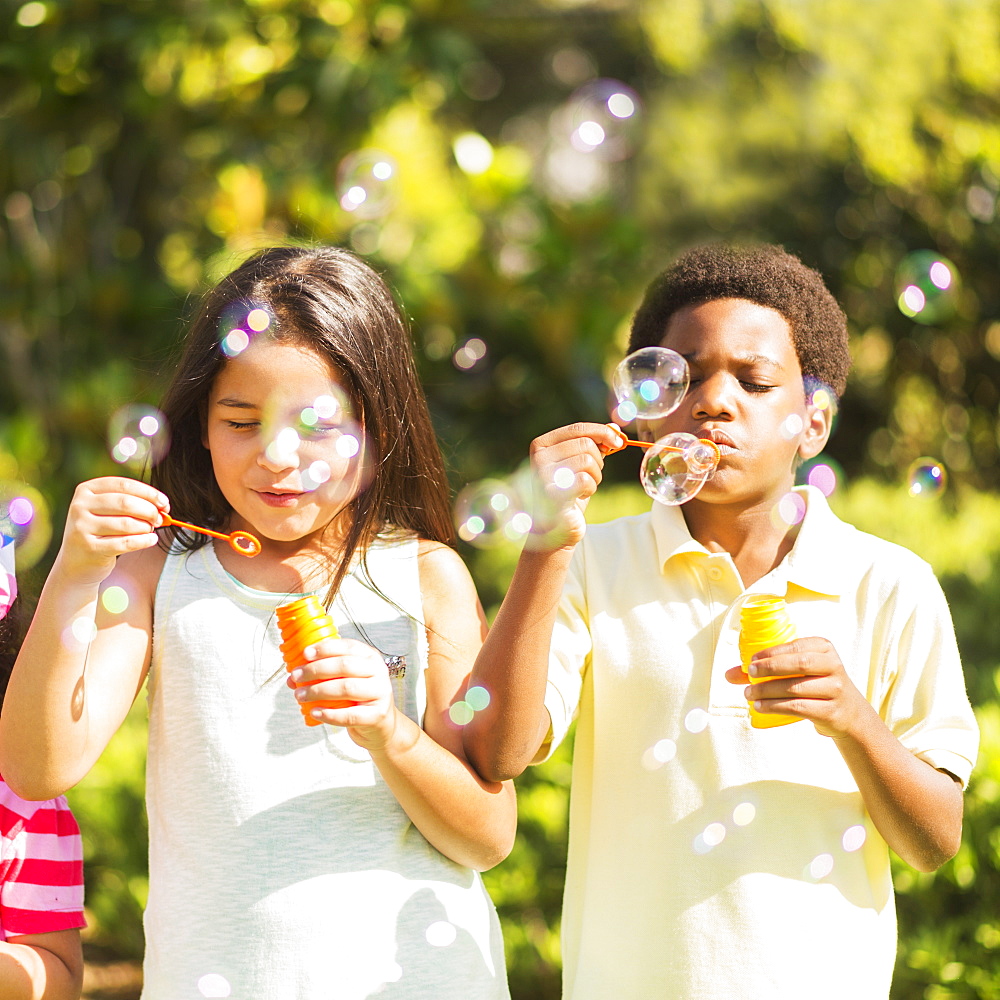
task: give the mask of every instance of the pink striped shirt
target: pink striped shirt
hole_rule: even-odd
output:
[[[14,794],[0,776],[0,939],[78,928],[85,925],[83,910],[83,850],[79,828],[64,796],[42,802],[27,801]]]

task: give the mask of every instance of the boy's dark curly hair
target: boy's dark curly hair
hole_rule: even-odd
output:
[[[724,298],[746,299],[779,312],[790,325],[793,343],[804,379],[825,383],[839,398],[844,392],[851,363],[845,315],[825,284],[820,274],[780,246],[765,244],[742,246],[724,243],[715,243],[691,249],[679,257],[648,286],[644,299],[633,319],[628,352],[661,344],[671,317],[681,308]]]

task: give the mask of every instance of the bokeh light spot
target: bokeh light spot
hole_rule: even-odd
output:
[[[834,860],[832,855],[827,853],[823,853],[814,857],[807,867],[807,872],[810,877],[817,880],[821,880],[827,876],[832,872],[834,865]]]
[[[437,921],[429,925],[425,933],[426,939],[428,943],[436,947],[447,947],[454,943],[457,938],[457,929],[454,924],[447,921]]]
[[[700,708],[696,708],[689,711],[685,717],[684,724],[687,731],[691,733],[700,733],[706,728],[709,722],[709,716],[707,712]]]
[[[122,588],[118,586],[110,586],[104,590],[101,596],[101,602],[106,611],[112,614],[120,614],[127,610],[129,603],[129,598],[127,592]]]
[[[749,802],[743,802],[735,806],[732,815],[733,824],[740,827],[748,826],[756,818],[756,809],[753,803]]]
[[[859,824],[849,827],[845,832],[842,838],[842,843],[843,849],[847,852],[853,852],[859,850],[864,844],[867,838],[865,827]]]
[[[910,496],[925,499],[938,496],[943,492],[947,482],[947,473],[944,465],[935,459],[927,457],[920,457],[910,464],[907,471],[907,489]]]
[[[491,698],[487,689],[481,686],[474,686],[469,688],[466,694],[465,701],[473,711],[481,711],[490,705]]]
[[[218,974],[212,973],[202,976],[198,981],[198,989],[201,995],[206,998],[228,998],[231,994],[231,986],[226,978]]]

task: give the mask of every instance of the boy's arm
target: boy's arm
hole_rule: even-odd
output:
[[[544,704],[551,638],[560,598],[573,552],[585,531],[584,508],[602,480],[603,455],[620,447],[621,434],[604,424],[576,424],[555,430],[535,440],[531,448],[532,467],[550,494],[559,497],[563,539],[555,549],[523,551],[506,595],[473,669],[470,684],[484,687],[491,695],[490,705],[464,727],[463,740],[468,759],[484,779],[498,781],[518,776],[536,757],[549,729],[549,718]],[[551,484],[566,478],[554,476],[558,468],[572,471],[572,483],[556,490]]]
[[[79,930],[72,929],[45,933],[12,937],[0,944],[0,995],[6,1000],[77,1000],[81,996],[83,975],[83,961]]]
[[[871,819],[891,849],[911,866],[921,871],[934,871],[957,853],[961,838],[963,806],[961,785],[955,777],[930,765],[905,748],[850,679],[831,641],[811,636],[755,654],[749,668],[752,675],[773,678],[748,687],[744,693],[755,700],[760,711],[792,715],[812,721],[819,733],[834,739],[857,784]],[[747,676],[739,666],[726,673],[732,683],[746,683]]]

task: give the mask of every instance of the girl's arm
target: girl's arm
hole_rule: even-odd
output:
[[[77,1000],[81,995],[83,976],[83,961],[79,930],[74,929],[31,935],[16,936],[0,943],[0,995],[6,1000]]]
[[[296,671],[292,681],[328,678],[312,686],[298,688],[295,695],[303,701],[344,699],[359,702],[355,706],[341,709],[314,709],[314,714],[325,722],[347,727],[352,739],[370,752],[375,765],[416,827],[433,846],[455,862],[482,871],[502,862],[512,848],[516,827],[516,801],[512,784],[482,781],[465,760],[460,727],[449,719],[449,708],[463,697],[469,672],[487,629],[472,579],[458,554],[442,544],[421,542],[420,579],[428,638],[427,703],[424,731],[394,706],[386,665],[378,652],[354,640],[326,640],[317,646],[318,658]]]
[[[102,478],[79,485],[69,509],[63,541],[41,595],[33,620],[18,655],[0,714],[0,771],[11,788],[23,797],[42,801],[63,793],[88,772],[124,718],[142,683],[148,666],[152,625],[152,597],[163,558],[154,529],[168,505],[166,497],[144,483],[120,478]],[[113,586],[120,587],[119,603],[101,601],[99,596]],[[118,611],[122,598],[128,607]]]

